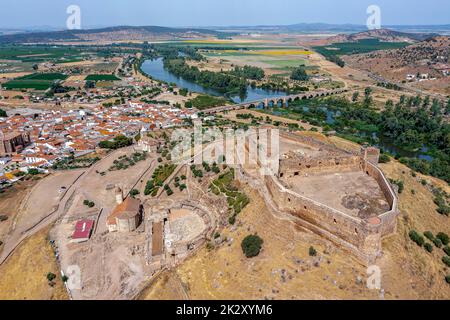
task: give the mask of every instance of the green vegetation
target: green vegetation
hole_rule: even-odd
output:
[[[172,164],[167,164],[163,165],[160,165],[156,168],[154,172],[153,171],[152,179],[147,182],[144,192],[145,195],[149,195],[156,196],[159,190],[159,188],[163,186],[165,181],[166,181],[174,171],[176,169],[176,165]],[[168,191],[168,189],[165,190]]]
[[[445,256],[442,258],[442,262],[448,267],[450,267],[450,258],[449,256]]]
[[[309,79],[309,77],[306,72],[303,66],[299,66],[292,71],[291,78],[293,80],[304,81],[308,81]]]
[[[112,171],[121,170],[125,170],[132,166],[141,161],[144,161],[147,157],[147,153],[145,152],[139,153],[141,152],[135,152],[129,157],[125,155],[121,156],[113,162],[113,166],[112,166],[107,170]]]
[[[29,168],[27,173],[30,175],[38,175],[40,173],[38,169],[33,168]]]
[[[50,46],[41,45],[37,46],[27,45],[6,45],[0,47],[0,60],[14,60],[26,63],[34,64],[48,61],[57,63],[58,62],[66,62],[77,59],[81,53],[81,50],[70,46],[66,46],[56,47],[52,45]]]
[[[396,180],[390,179],[390,181],[393,185],[394,184],[398,186],[398,193],[401,194],[403,192],[404,188],[404,182],[400,180]]]
[[[384,154],[380,154],[379,161],[379,163],[387,163],[391,161],[391,159],[388,155]]]
[[[244,207],[248,205],[250,201],[248,197],[243,193],[238,191],[238,189],[234,183],[234,171],[235,170],[231,169],[225,173],[221,174],[218,178],[211,183],[210,188],[211,192],[217,195],[221,195],[222,194],[226,196],[229,209],[231,212],[229,219],[230,224],[234,224],[237,215],[241,212]]]
[[[423,237],[418,233],[414,230],[412,230],[409,232],[409,236],[411,240],[415,242],[418,246],[422,247],[424,245],[425,241]]]
[[[139,190],[135,189],[133,189],[130,191],[130,195],[133,197],[135,197],[135,196],[140,194]]]
[[[46,277],[49,282],[52,282],[56,277],[57,276],[53,273],[49,272],[50,273],[47,273]]]
[[[0,109],[0,117],[5,117],[6,119],[7,115],[6,111],[2,110],[4,109]]]
[[[65,159],[59,161],[53,165],[53,169],[58,170],[67,170],[83,168],[87,168],[91,166],[93,164],[100,160],[100,157],[85,157],[75,158],[73,155]]]
[[[313,247],[311,246],[309,249],[309,256],[313,256],[312,257],[317,255],[317,250]]]
[[[330,45],[324,46],[319,46],[313,47],[314,50],[327,58],[330,58],[334,56],[347,55],[366,53],[379,50],[397,49],[402,48],[410,44],[401,42],[382,42],[377,39],[363,39],[356,42],[351,42],[335,43]]]
[[[289,108],[275,108],[271,111],[286,117],[309,122],[311,125],[320,126],[327,131],[335,130],[340,137],[359,143],[367,142],[374,145],[383,144],[393,146],[396,158],[416,172],[437,177],[450,183],[450,125],[444,119],[444,107],[440,101],[433,101],[436,106],[434,109],[423,104],[421,96],[413,97],[402,96],[396,105],[393,101],[388,101],[383,111],[374,107],[371,98],[371,91],[367,89],[363,101],[352,102],[344,98],[331,98],[293,101],[289,104]],[[426,154],[431,155],[429,159],[419,158],[420,150],[425,150]]]
[[[260,68],[246,65],[246,66],[242,67],[236,66],[233,70],[228,73],[232,75],[233,75],[237,77],[254,80],[262,80],[265,76],[264,70]]]
[[[93,208],[95,205],[96,204],[92,201],[88,200],[84,200],[83,203],[84,205],[90,208]]]
[[[35,73],[17,78],[3,84],[3,88],[10,90],[11,89],[27,89],[42,90],[46,90],[50,88],[57,81],[65,80],[68,76],[60,73]]]
[[[262,248],[263,240],[259,236],[255,234],[256,235],[250,235],[244,238],[241,244],[241,249],[242,247],[243,252],[247,258],[258,256]]]
[[[191,108],[193,107],[198,109],[201,110],[213,107],[221,106],[226,105],[229,101],[221,97],[217,97],[206,95],[199,95],[193,99],[191,99],[185,103],[185,107],[187,108]]]
[[[450,212],[450,206],[448,205],[448,201],[445,199],[448,199],[448,194],[447,194],[441,190],[434,188],[433,189],[433,193],[435,197],[434,202],[438,207],[436,210],[438,213],[447,216],[449,216]]]
[[[133,139],[122,135],[117,135],[112,141],[110,140],[100,142],[99,145],[100,148],[109,149],[117,149],[129,146],[133,144]]]
[[[428,243],[425,243],[424,246],[425,250],[430,253],[433,251],[433,247],[432,244]]]
[[[88,75],[85,79],[87,81],[91,81],[95,82],[102,81],[116,81],[120,80],[119,78],[112,74],[90,74],[92,75]]]
[[[440,239],[442,243],[446,246],[449,244],[449,236],[446,234],[442,232],[439,232],[436,236],[436,238]]]
[[[210,88],[218,91],[222,93],[245,93],[248,84],[245,79],[226,73],[222,73],[207,71],[201,71],[196,67],[187,65],[184,59],[179,58],[175,59],[166,59],[164,61],[164,67],[171,73],[188,81],[192,81],[206,88]]]

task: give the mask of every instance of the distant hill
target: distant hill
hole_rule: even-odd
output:
[[[403,42],[414,43],[422,41],[433,37],[438,36],[438,34],[432,33],[408,33],[396,31],[388,29],[378,29],[376,30],[370,30],[362,32],[351,34],[340,34],[336,36],[331,37],[327,40],[331,43],[350,42],[356,42],[360,40],[367,39],[377,39],[384,42]]]
[[[118,26],[116,27],[111,27],[95,29],[77,30],[71,30],[44,32],[37,32],[2,35],[0,37],[0,43],[42,43],[65,42],[83,42],[108,41],[112,42],[117,41],[134,41],[169,40],[197,38],[202,38],[214,36],[217,37],[226,37],[232,34],[207,29],[185,28],[174,28],[155,26]]]
[[[439,91],[446,94],[450,94],[449,77],[444,74],[445,70],[449,70],[450,66],[450,37],[446,36],[436,36],[410,45],[400,49],[392,50],[384,50],[362,54],[345,56],[343,58],[347,64],[353,67],[369,71],[376,74],[380,75],[386,79],[396,81],[405,81],[408,74],[416,75],[417,73],[424,74],[428,74],[430,78],[436,78],[436,81],[426,82],[421,83],[422,85],[431,84],[436,92]]]

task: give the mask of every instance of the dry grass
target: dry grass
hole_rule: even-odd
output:
[[[190,299],[370,299],[380,299],[380,292],[367,289],[365,285],[366,269],[355,261],[350,255],[323,239],[295,226],[291,221],[277,219],[270,213],[261,197],[247,186],[246,191],[252,201],[239,216],[239,226],[235,229],[227,227],[221,234],[233,241],[210,251],[204,248],[176,269],[165,273],[142,293],[141,299],[179,299],[185,291]],[[444,278],[449,272],[441,261],[443,251],[435,249],[431,255],[410,240],[407,234],[412,227],[421,232],[429,230],[435,234],[440,231],[450,233],[449,219],[436,213],[431,192],[420,183],[422,176],[412,177],[409,169],[394,160],[387,164],[383,164],[382,168],[389,178],[404,180],[405,190],[400,196],[400,206],[401,214],[398,220],[398,232],[383,240],[383,255],[377,262],[382,272],[382,286],[385,299],[450,299],[450,288]],[[245,235],[257,233],[264,239],[263,251],[258,257],[251,259],[245,258],[239,245]],[[319,266],[314,266],[317,259],[309,257],[307,249],[314,245],[322,259]],[[448,189],[444,182],[426,177],[430,181]],[[415,189],[415,195],[411,194],[411,189]]]
[[[42,300],[46,300],[50,299],[57,300],[63,300],[68,298],[64,285],[61,280],[59,269],[56,263],[53,251],[47,239],[47,235],[50,228],[47,228],[29,238],[19,246],[15,252],[0,268],[0,300],[29,300],[33,299]],[[57,276],[54,287],[50,286],[46,277],[48,272],[53,272]]]
[[[141,295],[141,299],[153,299],[166,298],[170,291],[169,298],[178,299],[181,288],[187,291],[190,299],[322,299],[358,298],[364,299],[377,297],[377,293],[367,289],[363,283],[357,283],[356,278],[364,276],[365,269],[350,259],[346,253],[334,247],[328,242],[313,234],[299,229],[290,221],[277,219],[268,211],[262,198],[253,190],[245,188],[252,200],[239,216],[239,228],[227,228],[221,234],[232,240],[231,244],[224,244],[210,251],[205,248],[174,271],[163,275],[155,283]],[[243,237],[256,233],[264,239],[263,250],[257,258],[245,259],[240,246]],[[319,252],[318,257],[309,257],[308,250],[312,244]],[[172,277],[178,278],[181,282],[176,286],[176,281]],[[318,266],[314,264],[320,259]]]

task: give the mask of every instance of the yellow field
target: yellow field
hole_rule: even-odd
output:
[[[311,51],[303,50],[266,50],[268,51],[264,51],[252,52],[256,54],[267,55],[277,56],[296,55],[308,55],[313,53]]]
[[[223,39],[225,40],[209,39],[205,39],[201,40],[185,40],[182,42],[187,43],[193,43],[212,44],[239,44],[258,43],[268,43],[271,41],[248,39],[249,40],[243,39],[235,40],[231,40]]]

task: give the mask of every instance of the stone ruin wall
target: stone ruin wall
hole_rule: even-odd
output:
[[[396,195],[389,183],[377,165],[380,153],[378,149],[373,147],[363,148],[359,154],[348,152],[326,144],[311,138],[282,133],[287,138],[327,151],[327,156],[315,158],[299,157],[280,160],[280,168],[278,176],[287,178],[298,175],[361,170],[376,180],[390,206],[391,210],[378,216],[381,224],[371,224],[367,221],[356,218],[300,195],[283,187],[276,176],[266,176],[265,181],[272,198],[280,210],[287,212],[299,218],[300,225],[341,245],[353,253],[363,264],[371,264],[381,253],[381,238],[396,232],[396,219],[398,215]]]
[[[266,185],[271,195],[279,210],[289,213],[298,218],[298,223],[307,229],[312,231],[342,246],[350,251],[361,260],[364,264],[372,263],[381,252],[381,237],[380,226],[376,227],[369,226],[366,222],[345,214],[288,190],[283,188],[275,176],[265,176]]]
[[[360,156],[341,155],[340,156],[312,158],[304,157],[299,157],[284,159],[280,161],[279,174],[279,178],[290,178],[296,176],[303,176],[309,174],[326,173],[331,172],[356,171],[362,169],[363,162]]]

